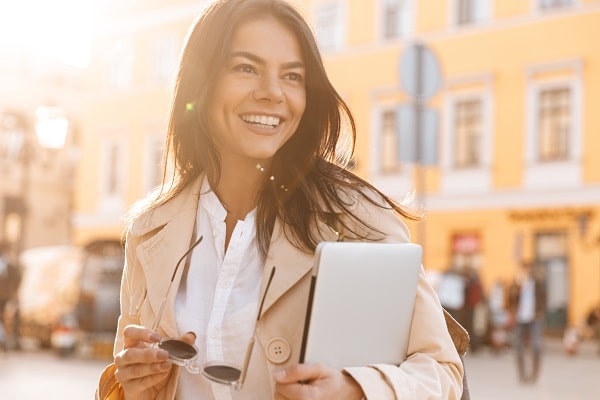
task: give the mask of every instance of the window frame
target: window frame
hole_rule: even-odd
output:
[[[465,0],[471,2],[471,7],[474,4],[479,4],[479,14],[473,13],[471,20],[465,21],[460,21],[460,12],[459,8],[464,0],[449,0],[449,8],[450,12],[449,14],[451,19],[450,24],[452,26],[462,28],[484,24],[490,21],[492,17],[492,0]]]
[[[345,45],[347,29],[347,12],[345,0],[331,0],[315,5],[313,12],[313,17],[316,40],[322,53],[329,53],[339,51],[343,49]],[[330,26],[326,26],[325,29],[332,31],[332,37],[327,39],[331,42],[323,40],[323,27],[321,23],[322,13],[326,11],[329,7],[331,13],[332,9],[335,13],[334,17],[335,23]]]
[[[493,137],[493,101],[491,77],[485,73],[481,75],[448,80],[448,89],[444,95],[443,106],[443,117],[441,145],[442,147],[440,164],[442,173],[441,186],[441,191],[446,194],[467,193],[486,193],[492,191]],[[477,99],[481,102],[481,116],[480,161],[478,165],[468,168],[455,168],[455,150],[456,136],[454,123],[455,119],[455,105],[461,101]]]
[[[132,40],[124,39],[115,43],[109,58],[108,79],[108,86],[114,90],[126,90],[132,88],[133,84],[135,57],[135,47],[131,41]]]
[[[526,101],[525,152],[524,157],[525,163],[524,186],[530,188],[574,187],[580,185],[582,178],[582,167],[581,162],[583,154],[582,141],[583,102],[582,67],[580,59],[544,65],[533,66],[529,69],[527,79]],[[544,90],[569,86],[571,95],[571,124],[568,155],[567,160],[545,161],[540,162],[538,157],[539,149],[539,93]],[[548,78],[537,77],[540,74],[560,71],[562,74]]]
[[[406,38],[412,36],[415,31],[415,21],[416,17],[415,4],[414,0],[378,0],[377,7],[377,16],[379,20],[375,25],[379,29],[378,36],[382,41],[389,41]],[[390,1],[395,1],[399,3],[404,3],[400,7],[400,11],[396,21],[396,23],[399,28],[393,36],[387,36],[387,30],[388,26],[386,25],[387,19],[386,7]]]
[[[99,179],[99,210],[107,212],[113,212],[116,210],[123,210],[125,205],[124,192],[126,185],[127,174],[119,172],[127,171],[126,164],[126,158],[127,142],[125,138],[110,137],[103,140],[101,144]],[[117,150],[116,160],[111,160],[111,149]],[[116,179],[114,191],[110,189],[112,176]]]
[[[386,112],[392,111],[396,112],[400,103],[394,100],[375,100],[374,104],[371,111],[371,146],[369,146],[370,151],[369,176],[371,176],[373,184],[394,198],[401,199],[414,190],[414,184],[413,180],[414,172],[414,163],[399,162],[400,166],[398,172],[394,173],[383,173],[381,167],[380,156],[382,152],[383,143],[381,134],[383,126],[383,117]]]
[[[180,42],[178,36],[172,32],[168,32],[155,35],[150,44],[151,64],[151,76],[152,82],[160,84],[169,83],[175,79],[179,58],[179,50]]]

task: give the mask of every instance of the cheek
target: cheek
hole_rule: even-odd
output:
[[[296,100],[294,103],[293,108],[294,106],[294,111],[298,118],[301,118],[304,113],[306,109],[306,96],[307,95],[304,94],[297,96]]]

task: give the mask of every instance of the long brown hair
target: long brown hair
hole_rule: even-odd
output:
[[[266,256],[276,218],[285,223],[286,235],[298,247],[313,251],[319,240],[313,228],[316,221],[322,221],[337,229],[344,229],[346,235],[365,236],[357,232],[377,231],[366,222],[359,219],[350,209],[356,199],[349,193],[357,193],[372,203],[391,208],[406,217],[413,218],[412,214],[368,183],[346,169],[344,161],[349,160],[354,150],[356,131],[354,120],[350,110],[328,79],[312,30],[298,10],[284,0],[217,0],[208,7],[195,23],[189,33],[183,50],[172,102],[168,129],[166,157],[171,156],[174,167],[174,178],[168,185],[165,178],[159,196],[146,208],[153,208],[169,200],[200,174],[205,173],[214,188],[220,178],[220,157],[210,137],[206,107],[212,93],[217,74],[227,55],[233,35],[240,25],[253,19],[270,17],[276,19],[294,33],[300,45],[306,68],[306,108],[296,132],[275,155],[268,176],[275,175],[276,182],[266,179],[260,191],[257,207],[257,234],[261,255]],[[346,141],[346,147],[337,145],[342,139]],[[357,222],[360,229],[352,228]]]

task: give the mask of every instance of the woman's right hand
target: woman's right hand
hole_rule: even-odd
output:
[[[149,345],[159,342],[161,338],[157,333],[147,328],[137,325],[129,325],[123,330],[124,340],[124,349],[116,355],[114,360],[117,370],[114,375],[123,388],[127,400],[153,400],[166,384],[173,364],[169,361],[167,351]]]

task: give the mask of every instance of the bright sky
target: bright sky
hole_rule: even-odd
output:
[[[36,55],[47,56],[71,65],[83,67],[89,62],[90,38],[91,37],[93,12],[92,7],[93,0],[0,0],[0,51],[6,49],[13,50],[24,49]]]

